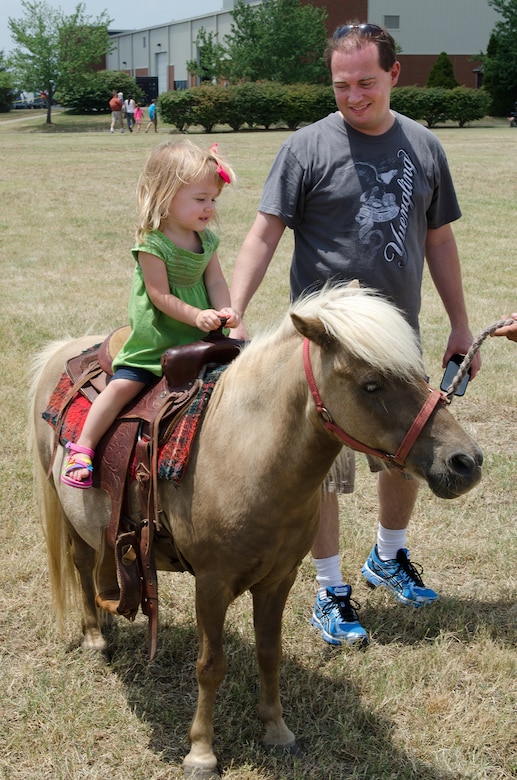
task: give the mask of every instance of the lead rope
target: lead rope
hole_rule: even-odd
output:
[[[469,369],[474,357],[479,350],[484,340],[496,330],[501,327],[507,326],[515,322],[512,318],[500,320],[485,328],[477,337],[472,344],[465,356],[451,384],[447,389],[445,394],[448,403],[450,403],[455,392]]]

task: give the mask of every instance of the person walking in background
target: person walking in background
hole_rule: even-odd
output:
[[[123,108],[126,117],[127,127],[130,132],[133,132],[133,128],[135,121],[134,115],[136,104],[134,100],[131,95],[128,95],[128,98],[124,101]]]
[[[451,330],[443,357],[444,367],[454,353],[466,353],[472,342],[465,305],[457,247],[450,223],[461,216],[444,150],[432,131],[390,109],[390,91],[397,83],[400,71],[394,38],[381,26],[352,22],[339,27],[328,41],[325,56],[331,75],[338,111],[292,134],[282,146],[270,170],[254,224],[245,239],[236,259],[231,287],[232,307],[242,316],[264,276],[286,226],[293,230],[294,244],[290,276],[292,300],[329,282],[357,281],[384,294],[400,308],[418,334],[424,257],[448,316]],[[329,645],[366,645],[370,639],[359,621],[349,585],[342,578],[339,551],[339,510],[337,494],[353,491],[354,457],[350,450],[342,450],[342,473],[328,477],[322,495],[319,533],[312,548],[318,591],[311,621]],[[407,528],[418,493],[418,482],[395,469],[379,470],[377,484],[379,505],[377,539],[361,571],[370,584],[385,587],[399,602],[417,607],[434,602],[439,594],[424,585],[421,569],[412,564],[406,544]],[[479,353],[472,362],[472,377],[480,369]],[[246,337],[246,329],[241,325],[234,336]],[[370,462],[370,469],[378,471],[378,463]]]
[[[123,125],[122,114],[123,102],[117,94],[116,90],[113,90],[112,97],[109,102],[111,113],[111,119],[110,132],[113,133],[115,129],[120,128],[120,132],[124,131]]]
[[[61,480],[65,485],[85,489],[92,486],[93,457],[96,446],[123,408],[154,379],[162,375],[161,356],[167,348],[195,342],[220,326],[223,318],[230,329],[236,327],[241,320],[230,306],[230,295],[217,254],[219,239],[207,226],[216,214],[215,202],[225,185],[234,181],[233,170],[219,157],[216,146],[204,151],[187,140],[181,143],[165,143],[155,146],[149,155],[138,184],[138,216],[135,247],[132,251],[135,266],[129,308],[130,335],[113,362],[113,378],[93,403],[77,442],[67,442],[69,454],[64,460]]]
[[[136,103],[134,114],[134,118],[137,132],[140,132],[142,123],[143,115],[143,110],[140,103]]]
[[[146,134],[153,125],[155,133],[157,132],[157,112],[156,99],[153,99],[150,105],[148,110],[149,122],[146,128]]]

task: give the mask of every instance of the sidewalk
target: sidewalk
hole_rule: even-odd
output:
[[[46,109],[35,109],[31,111],[30,115],[26,115],[19,117],[14,118],[10,118],[12,112],[4,113],[6,114],[0,113],[0,124],[4,124],[11,123],[27,121],[33,120],[37,118],[41,119],[41,118],[46,116]],[[60,109],[56,110],[53,107],[52,112],[52,117],[56,114],[60,113]]]

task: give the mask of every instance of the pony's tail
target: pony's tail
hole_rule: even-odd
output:
[[[63,630],[65,616],[72,604],[76,604],[79,584],[72,557],[66,517],[62,509],[54,484],[52,474],[47,478],[47,472],[41,458],[36,421],[41,412],[41,395],[40,388],[43,373],[50,358],[61,347],[63,342],[50,345],[36,356],[33,368],[29,396],[28,448],[32,458],[34,502],[38,513],[46,543],[48,568],[52,601],[59,630]]]

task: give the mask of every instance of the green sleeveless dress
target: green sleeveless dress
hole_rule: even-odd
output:
[[[162,232],[155,231],[146,236],[145,242],[131,250],[136,263],[129,303],[129,323],[131,327],[130,336],[113,361],[113,370],[123,366],[143,368],[158,376],[162,375],[160,360],[162,354],[167,348],[193,342],[205,337],[206,333],[197,328],[170,318],[154,306],[147,293],[141,268],[138,262],[138,252],[143,251],[156,256],[163,260],[165,264],[171,293],[187,303],[201,309],[213,308],[208,296],[204,281],[204,272],[212,256],[219,244],[219,239],[212,231],[206,229],[198,234],[202,245],[202,253],[196,253],[176,247]]]

